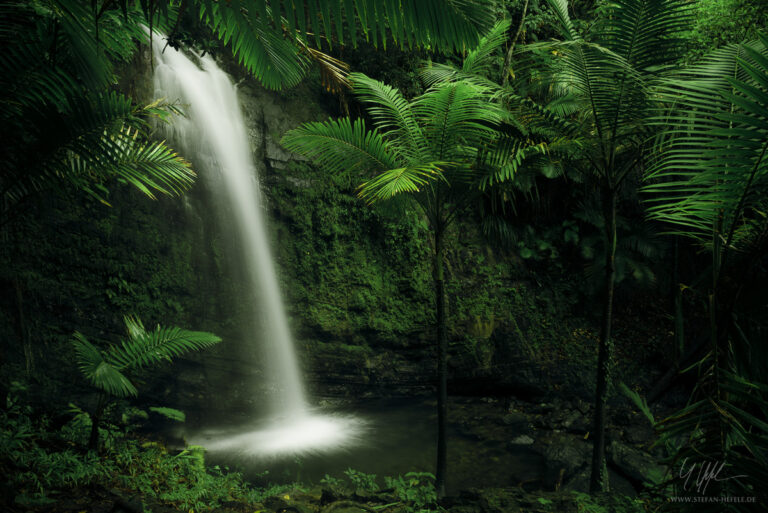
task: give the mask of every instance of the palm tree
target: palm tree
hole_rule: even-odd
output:
[[[768,303],[759,276],[765,272],[764,256],[768,247],[768,222],[765,214],[768,204],[768,34],[763,34],[758,41],[718,49],[664,83],[663,94],[665,108],[657,121],[664,127],[656,142],[656,153],[646,174],[648,213],[654,219],[665,222],[673,234],[693,241],[711,255],[710,278],[699,293],[709,317],[709,349],[696,366],[700,369],[699,381],[688,406],[658,424],[665,439],[685,438],[685,445],[679,447],[672,461],[707,458],[729,464],[728,475],[743,477],[722,482],[721,495],[758,496],[758,483],[768,482],[768,384],[764,383],[768,367],[768,355],[759,342],[765,340]],[[723,503],[712,509],[722,511]]]
[[[137,395],[137,389],[125,373],[167,361],[186,352],[211,347],[222,340],[211,333],[189,331],[176,328],[164,328],[159,326],[153,331],[147,331],[139,319],[126,316],[124,319],[129,336],[119,344],[112,345],[106,352],[99,350],[82,334],[77,331],[73,336],[72,341],[76,354],[77,365],[86,380],[100,391],[98,403],[91,418],[92,425],[88,448],[96,451],[98,444],[98,430],[101,417],[110,397],[124,398]]]
[[[618,0],[600,8],[598,18],[587,35],[581,35],[569,16],[567,0],[547,0],[556,15],[562,40],[527,46],[523,51],[545,49],[554,55],[546,84],[553,91],[577,105],[576,118],[560,124],[570,135],[577,134],[582,142],[582,158],[600,193],[606,251],[604,263],[603,304],[599,341],[593,432],[593,450],[590,491],[594,492],[607,489],[607,474],[605,464],[605,424],[611,354],[611,334],[617,238],[617,217],[619,193],[626,178],[640,166],[648,130],[647,120],[654,108],[653,86],[668,68],[675,63],[682,49],[681,35],[689,19],[689,4],[682,0]],[[553,112],[540,112],[549,119],[556,118]]]
[[[361,74],[351,74],[353,92],[366,107],[376,126],[373,130],[367,128],[364,120],[339,119],[305,124],[286,133],[281,143],[288,149],[307,156],[324,169],[334,173],[375,174],[360,186],[359,195],[371,204],[405,194],[424,213],[432,234],[432,261],[436,315],[438,395],[438,434],[436,488],[441,498],[445,492],[446,460],[447,380],[447,349],[444,253],[446,232],[462,211],[478,197],[489,183],[503,181],[516,163],[507,164],[508,148],[498,150],[497,143],[505,139],[499,132],[503,119],[503,110],[492,100],[491,91],[483,86],[464,81],[438,83],[409,102],[395,89]]]

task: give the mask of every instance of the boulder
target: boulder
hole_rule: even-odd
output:
[[[514,439],[510,441],[510,445],[531,445],[534,443],[534,439],[527,435],[521,435],[514,438]]]
[[[635,484],[640,485],[647,483],[655,483],[660,482],[666,471],[665,467],[657,463],[654,457],[640,450],[617,441],[612,441],[607,449],[607,457],[609,464],[613,465],[619,473]]]
[[[541,447],[541,452],[546,461],[543,482],[545,489],[554,489],[556,485],[566,483],[572,480],[576,474],[588,466],[592,449],[592,444],[580,438],[562,434],[548,439]]]

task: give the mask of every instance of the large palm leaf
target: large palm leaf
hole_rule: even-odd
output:
[[[768,67],[768,38],[763,36],[760,41],[745,45],[733,45],[716,51],[694,66],[667,82],[664,91],[666,99],[672,107],[658,121],[668,128],[658,137],[658,154],[647,174],[648,184],[645,188],[650,216],[672,224],[675,232],[702,241],[711,240],[713,230],[721,231],[724,238],[723,250],[728,251],[739,228],[747,227],[758,211],[763,211],[768,183]]]
[[[362,120],[353,121],[348,118],[320,123],[307,123],[285,135],[282,141],[286,148],[306,155],[331,172],[363,171],[369,175],[380,175],[361,186],[361,195],[371,198],[383,198],[406,192],[416,192],[439,178],[448,186],[453,182],[465,181],[480,147],[487,145],[494,139],[501,117],[499,109],[490,102],[490,92],[478,86],[464,82],[439,84],[409,103],[397,90],[361,74],[352,74],[353,93],[363,101],[374,119],[376,126],[375,130],[367,130]]]
[[[421,46],[439,50],[458,51],[477,42],[478,34],[493,23],[493,2],[489,0],[421,0],[417,1],[381,0],[236,0],[225,2],[210,0],[183,0],[179,9],[183,10],[194,3],[201,18],[225,44],[229,44],[238,61],[267,87],[277,89],[295,86],[304,75],[309,61],[317,55],[317,50],[307,47],[311,39],[317,48],[350,43],[356,46],[361,37],[376,46],[392,41],[403,47]],[[152,19],[163,3],[151,0],[141,3],[148,19]],[[125,8],[136,0],[120,0],[120,4]]]

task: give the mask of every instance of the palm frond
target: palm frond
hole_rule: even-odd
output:
[[[389,144],[397,147],[396,151],[404,153],[408,159],[421,159],[428,158],[429,152],[428,144],[411,105],[398,90],[379,81],[372,79],[361,73],[352,73],[349,77],[353,84],[353,92],[367,107],[368,112],[376,122],[377,129],[381,131]]]
[[[428,163],[387,170],[381,173],[373,179],[362,184],[359,188],[359,195],[370,204],[392,198],[399,194],[419,192],[424,186],[435,180],[445,179],[443,169],[452,165],[446,162],[428,162]]]
[[[495,90],[501,87],[489,78],[494,62],[493,56],[506,41],[510,24],[510,20],[501,20],[495,24],[491,30],[481,38],[477,45],[468,52],[464,58],[460,69],[450,64],[425,61],[419,69],[419,74],[423,82],[429,87],[441,82],[458,81],[465,81]]]
[[[200,2],[200,18],[207,23],[223,43],[230,46],[239,63],[255,76],[269,89],[280,89],[293,87],[299,83],[306,74],[308,62],[307,58],[300,52],[298,47],[285,37],[277,24],[277,29],[271,25],[270,19],[263,15],[272,16],[271,10],[267,10],[264,3],[246,0],[242,2],[221,3],[217,2]]]
[[[315,32],[321,27],[314,17],[321,13],[323,34],[328,41],[337,38],[342,44],[344,40],[343,24],[346,24],[349,37],[353,45],[357,39],[355,17],[359,22],[365,39],[375,45],[385,45],[388,38],[401,46],[428,46],[443,51],[459,51],[477,43],[480,34],[492,25],[494,20],[493,3],[488,0],[423,0],[416,2],[402,2],[398,0],[369,0],[362,2],[351,0],[317,0],[316,7],[308,13]],[[302,28],[306,25],[304,7],[301,0],[284,0],[273,4],[281,4],[281,11],[287,18],[289,26]]]
[[[169,360],[187,352],[211,347],[222,340],[211,333],[184,330],[179,328],[158,326],[152,331],[146,331],[141,324],[132,318],[126,316],[125,321],[130,336],[119,345],[112,346],[107,353],[106,361],[118,370],[129,369],[136,369]]]
[[[88,341],[86,337],[77,331],[73,336],[72,341],[76,354],[77,364],[85,378],[94,386],[112,395],[119,397],[136,396],[137,391],[133,384],[114,366],[104,360],[102,353]]]
[[[368,131],[363,120],[352,121],[346,117],[338,120],[306,123],[286,133],[281,142],[288,150],[303,154],[332,173],[346,173],[362,171],[374,172],[402,167],[401,162],[390,152],[384,139],[378,130]]]
[[[724,236],[729,244],[735,231],[750,219],[750,210],[764,204],[762,191],[768,186],[768,121],[768,52],[765,39],[740,48],[734,46],[717,51],[679,77],[668,81],[664,93],[671,108],[656,120],[667,127],[657,141],[658,153],[647,173],[648,184],[645,188],[650,216],[671,223],[675,232],[703,241],[710,239],[715,224],[725,227]]]
[[[684,33],[689,30],[693,19],[693,4],[684,0],[617,0],[607,5],[601,17],[604,29],[598,32],[599,36],[595,42],[624,58],[633,69],[647,73],[658,73],[663,67],[674,63],[681,57],[685,47]]]
[[[472,50],[468,52],[463,61],[461,69],[462,72],[468,74],[488,76],[493,65],[495,64],[493,58],[497,51],[503,46],[507,39],[507,34],[511,24],[510,20],[502,20],[497,22],[491,30],[481,38],[478,44]]]
[[[493,139],[503,118],[503,111],[499,105],[491,101],[491,92],[479,86],[465,82],[437,84],[413,101],[413,109],[424,129],[433,156],[438,160],[446,160],[454,162],[460,162],[474,156],[477,150]]]

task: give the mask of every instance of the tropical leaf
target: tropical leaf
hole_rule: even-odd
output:
[[[666,127],[657,140],[657,151],[646,176],[649,183],[645,188],[650,217],[670,223],[674,232],[703,241],[710,240],[714,226],[722,227],[724,250],[728,250],[740,227],[745,227],[758,212],[764,210],[765,191],[768,186],[768,121],[768,49],[768,38],[745,46],[733,46],[718,50],[679,76],[667,81],[663,90],[670,108],[656,121]]]
[[[184,330],[179,328],[158,326],[152,331],[146,331],[141,324],[132,318],[126,316],[125,321],[129,331],[129,337],[123,340],[121,344],[113,346],[108,350],[105,360],[111,365],[120,370],[127,369],[133,370],[170,360],[175,357],[188,352],[211,347],[222,340],[211,333]]]
[[[76,354],[77,363],[84,377],[94,386],[111,395],[119,397],[136,396],[137,392],[136,388],[122,372],[109,363],[105,361],[101,352],[87,340],[85,336],[76,331],[72,340]]]
[[[257,1],[247,1],[240,2],[223,3],[217,2],[200,2],[200,18],[207,23],[223,43],[230,46],[239,63],[260,80],[269,89],[281,89],[293,87],[301,81],[307,71],[308,63],[307,57],[301,53],[299,47],[283,36],[282,30],[276,30],[271,24],[272,11],[263,5],[257,6]],[[256,14],[267,12],[267,18]]]
[[[137,41],[145,41],[147,36],[142,25],[143,13],[132,4],[122,16],[117,10],[104,8],[97,13],[81,2],[73,0],[47,0],[34,6],[27,3],[3,3],[0,7],[0,16],[4,21],[0,37],[9,51],[0,56],[0,122],[6,147],[6,165],[0,179],[3,208],[0,224],[7,222],[19,204],[34,193],[66,184],[76,186],[105,202],[108,185],[116,181],[131,184],[153,198],[155,193],[179,194],[191,185],[194,175],[186,162],[163,143],[152,140],[146,117],[159,115],[165,108],[158,104],[143,108],[135,106],[129,98],[109,89],[115,80],[113,69],[115,62],[127,60],[135,50]]]
[[[360,188],[360,196],[369,203],[390,199],[399,194],[419,192],[433,180],[444,179],[443,169],[451,164],[444,162],[429,162],[429,163],[388,170],[384,171],[371,180],[362,184]]]
[[[220,338],[210,333],[189,331],[176,328],[163,328],[159,326],[152,332],[147,332],[139,319],[129,316],[124,318],[129,336],[119,345],[112,346],[105,354],[88,341],[85,336],[78,332],[73,335],[72,341],[76,354],[77,364],[85,378],[93,385],[111,395],[119,397],[137,396],[137,389],[123,373],[127,370],[134,370],[164,361],[169,361],[174,357],[190,351],[211,347],[220,341]]]
[[[390,152],[381,133],[377,130],[368,131],[363,120],[352,121],[347,118],[336,120],[305,123],[298,128],[287,132],[281,142],[289,150],[305,155],[330,172],[337,173],[380,171],[400,167],[401,162]]]
[[[156,407],[152,406],[154,407],[149,407],[149,410],[159,414],[166,418],[179,422],[185,422],[186,418],[185,413],[179,410],[173,408],[165,407]]]
[[[430,154],[427,141],[412,106],[398,90],[379,81],[372,79],[361,73],[353,73],[349,77],[353,84],[353,91],[357,98],[365,104],[369,113],[376,123],[377,128],[384,136],[388,143],[408,160],[428,159]]]

